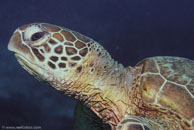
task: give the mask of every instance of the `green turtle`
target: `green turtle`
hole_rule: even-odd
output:
[[[147,58],[141,61],[135,67],[125,67],[113,60],[107,51],[97,42],[77,32],[61,27],[44,23],[34,23],[19,27],[14,33],[10,40],[8,47],[9,50],[13,51],[17,59],[24,69],[25,69],[36,78],[47,82],[56,89],[82,102],[76,110],[77,129],[81,129],[86,125],[85,129],[101,129],[124,130],[194,130],[194,61],[185,58],[162,56]],[[107,125],[107,127],[102,127]]]

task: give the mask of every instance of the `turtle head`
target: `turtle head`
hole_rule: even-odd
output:
[[[100,51],[104,48],[89,38],[78,33],[61,27],[49,24],[41,23],[33,23],[35,24],[30,24],[22,26],[17,29],[12,36],[8,45],[8,50],[13,51],[16,57],[19,62],[29,73],[33,75],[37,78],[45,81],[59,83],[63,83],[70,79],[74,80],[80,77],[81,73],[87,69],[92,72],[94,69],[92,68],[94,64],[94,55],[102,55],[102,51]]]
[[[125,68],[120,64],[113,60],[107,51],[99,44],[93,40],[89,38],[71,30],[57,26],[43,23],[35,23],[22,26],[17,29],[12,36],[9,42],[8,49],[14,53],[17,59],[22,66],[26,70],[35,77],[41,80],[48,82],[53,87],[60,91],[61,91],[68,95],[83,101],[90,107],[91,107],[94,112],[101,117],[105,117],[107,123],[111,118],[110,123],[114,117],[116,122],[117,120],[112,112],[113,111],[108,109],[111,108],[118,111],[123,110],[123,113],[126,112],[124,109],[120,109],[124,106],[119,103],[128,101],[127,93],[124,86],[126,85],[125,80],[126,79],[125,72]],[[118,105],[120,108],[118,109],[116,108],[114,102],[118,100]],[[105,107],[107,111],[103,111]],[[116,95],[123,95],[121,96],[114,96]],[[97,104],[102,103],[104,104]]]

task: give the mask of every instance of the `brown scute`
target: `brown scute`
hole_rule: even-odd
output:
[[[146,72],[158,73],[158,71],[155,63],[154,60],[151,59],[151,58],[147,58],[149,59],[146,59],[142,61],[141,61],[136,65],[139,66],[143,65],[143,71]]]
[[[54,64],[49,61],[48,64],[52,69],[55,69],[56,67]]]
[[[65,30],[61,31],[61,34],[64,35],[65,39],[68,41],[74,42],[76,39],[69,31]]]
[[[80,73],[82,69],[82,66],[80,66],[77,68],[77,72]]]
[[[40,61],[44,61],[45,58],[44,57],[39,51],[38,49],[34,48],[32,48],[32,50],[35,55]]]
[[[26,28],[30,26],[30,24],[26,24],[28,25],[24,25],[20,27],[19,26],[19,30],[24,31],[26,29],[28,29]]]
[[[78,56],[74,56],[76,57],[73,57],[70,59],[74,60],[78,60],[82,59]]]
[[[164,87],[161,93],[160,94],[159,102],[162,106],[169,107],[175,110],[186,118],[190,120],[193,118],[194,112],[194,101],[192,97],[187,91],[184,87],[176,85],[176,84],[171,83],[167,83]]]
[[[73,44],[69,42],[65,42],[64,45],[74,46],[73,45]]]
[[[52,36],[61,42],[65,41],[64,40],[63,37],[58,33],[54,33],[56,34],[52,34],[54,35]]]
[[[46,27],[47,30],[51,32],[57,32],[61,29],[60,28],[54,25],[48,24],[41,24],[45,27]]]
[[[70,67],[74,67],[76,64],[77,63],[74,63],[70,62],[69,65]]]
[[[164,80],[158,75],[153,75],[147,74],[149,75],[145,75],[142,79],[142,83],[141,85],[143,90],[142,93],[144,101],[148,103],[153,103],[155,101],[156,95],[159,91],[160,88],[164,82]]]
[[[77,32],[73,32],[74,35],[80,40],[86,43],[90,41],[90,39],[83,35]]]
[[[64,63],[60,63],[58,64],[59,68],[66,68],[66,64]]]
[[[51,45],[54,45],[58,43],[54,40],[52,39],[51,39],[48,41]]]
[[[51,48],[46,44],[42,47],[44,47],[44,49],[47,53],[51,51]]]
[[[61,60],[66,61],[67,61],[67,57],[61,57]]]
[[[68,55],[73,55],[77,53],[77,50],[74,48],[70,47],[66,47],[66,51]]]
[[[168,80],[173,81],[177,81],[175,82],[179,84],[186,85],[192,78],[193,80],[194,70],[194,62],[191,60],[185,58],[175,57],[158,57],[154,58],[157,60],[158,65],[160,68],[161,74]]]
[[[64,53],[63,52],[63,47],[64,46],[60,45],[58,46],[54,49],[55,53],[60,54]]]
[[[58,57],[54,56],[51,56],[50,59],[55,62],[58,61]]]
[[[84,42],[78,41],[75,43],[75,45],[78,49],[82,48],[86,46],[86,44],[82,43]]]
[[[79,54],[84,57],[85,55],[86,57],[86,55],[88,51],[88,50],[89,49],[85,48],[81,50],[80,49]]]

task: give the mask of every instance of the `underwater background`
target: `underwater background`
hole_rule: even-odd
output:
[[[43,83],[38,81],[28,74],[17,62],[12,53],[7,50],[7,45],[12,34],[17,27],[26,24],[36,22],[42,22],[54,24],[68,28],[79,32],[97,41],[108,50],[114,59],[126,66],[133,66],[139,61],[147,57],[158,56],[178,56],[188,58],[194,60],[194,0],[49,0],[1,0],[0,3],[0,130],[2,126],[41,126],[42,130],[73,130],[73,117],[75,102],[74,100],[53,89],[49,86]]]

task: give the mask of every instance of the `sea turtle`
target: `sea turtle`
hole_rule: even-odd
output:
[[[34,23],[19,27],[14,33],[9,42],[8,49],[14,52],[17,59],[24,69],[37,78],[47,82],[53,87],[82,102],[81,109],[78,107],[76,116],[82,116],[76,118],[78,121],[77,128],[81,130],[81,125],[88,125],[87,129],[94,129],[104,123],[108,124],[112,130],[166,130],[194,130],[194,61],[185,58],[164,56],[153,57],[142,60],[135,67],[125,67],[113,60],[107,51],[99,44],[95,41],[77,32],[61,27],[44,23]],[[100,121],[95,121],[93,117],[96,117],[90,113],[90,110],[96,114]],[[89,121],[84,123],[85,120]],[[87,122],[93,122],[90,124]]]

